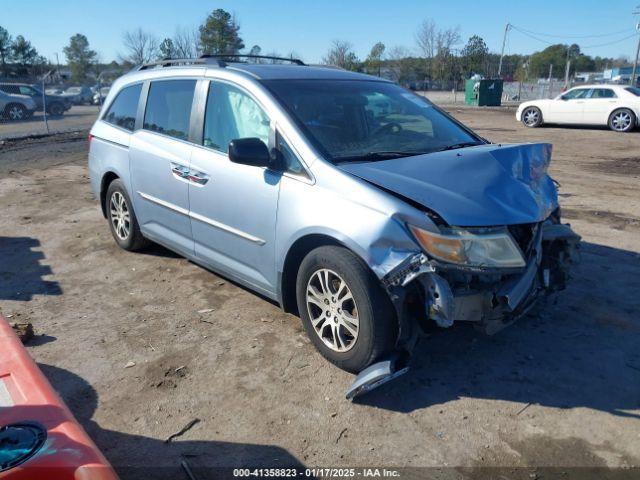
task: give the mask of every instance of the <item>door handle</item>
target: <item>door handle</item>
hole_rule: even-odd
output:
[[[209,176],[201,172],[193,171],[191,171],[188,176],[188,180],[189,180],[200,185],[203,185],[207,183],[209,179]]]
[[[189,171],[188,167],[179,164],[171,163],[171,171],[176,177],[187,179],[189,176]]]

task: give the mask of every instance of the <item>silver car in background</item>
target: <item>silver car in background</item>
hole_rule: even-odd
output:
[[[31,117],[36,109],[36,104],[32,98],[26,95],[6,93],[0,89],[0,117],[12,121],[18,121],[25,120]]]
[[[273,300],[289,312],[299,315],[312,342],[327,359],[349,372],[359,372],[380,360],[391,359],[401,369],[421,332],[463,321],[472,322],[488,333],[494,333],[526,312],[541,295],[564,288],[579,237],[561,223],[556,188],[547,171],[552,150],[549,144],[497,145],[489,143],[423,98],[383,79],[336,69],[307,66],[295,60],[292,65],[243,63],[237,59],[210,57],[145,65],[115,81],[90,135],[89,167],[92,186],[118,245],[127,250],[138,250],[152,240]]]

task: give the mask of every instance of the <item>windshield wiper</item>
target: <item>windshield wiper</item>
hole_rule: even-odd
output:
[[[483,144],[484,143],[477,141],[473,141],[475,142],[463,142],[450,145],[441,148],[435,151],[445,151],[458,149],[467,147],[471,146],[475,146]]]
[[[353,161],[378,161],[413,156],[422,154],[427,152],[413,151],[372,151],[364,154],[338,157],[334,157],[334,161],[338,163]]]

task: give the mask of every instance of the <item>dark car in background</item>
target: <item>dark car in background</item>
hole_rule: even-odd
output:
[[[92,104],[93,93],[91,89],[87,86],[73,86],[66,89],[61,95],[63,97],[68,100],[75,105]]]
[[[49,115],[58,116],[70,109],[72,105],[70,101],[59,95],[43,94],[39,87],[32,85],[21,83],[0,83],[0,91],[10,94],[25,95],[31,97],[34,101],[36,105],[36,111],[43,111],[45,101],[46,103],[46,111]]]

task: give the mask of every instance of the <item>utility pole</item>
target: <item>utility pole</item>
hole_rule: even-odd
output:
[[[552,86],[553,84],[552,79],[553,67],[553,63],[550,63],[549,68],[548,85],[549,83],[549,98],[552,98]]]
[[[640,54],[640,21],[636,25],[636,29],[638,32],[638,43],[635,57],[634,61],[634,65],[632,70],[632,74],[630,80],[630,85],[635,87],[636,83],[636,73],[638,65],[638,58]],[[635,15],[640,15],[640,4],[633,13]]]
[[[571,54],[572,52],[571,47],[570,45],[567,49],[566,67],[565,72],[565,76],[564,87],[566,90],[569,86],[569,77],[571,61]]]
[[[503,61],[505,46],[506,44],[507,34],[511,26],[508,22],[505,27],[502,45],[501,53],[498,70],[498,74],[497,75],[499,79],[501,76]]]

